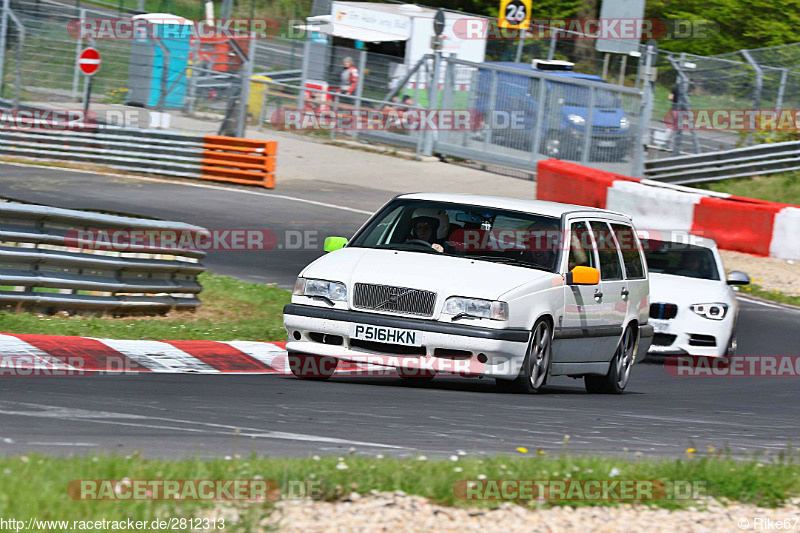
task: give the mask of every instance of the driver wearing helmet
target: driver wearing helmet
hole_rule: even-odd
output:
[[[411,220],[411,233],[406,242],[422,241],[430,246],[438,252],[442,253],[444,250],[443,243],[449,235],[449,221],[445,211],[426,208],[420,208],[415,210],[414,214]]]

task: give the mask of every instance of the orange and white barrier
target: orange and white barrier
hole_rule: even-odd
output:
[[[537,174],[537,199],[609,209],[630,215],[639,229],[683,231],[715,239],[720,248],[786,259],[800,259],[800,207],[661,183],[603,171],[564,161],[551,159],[539,162]]]

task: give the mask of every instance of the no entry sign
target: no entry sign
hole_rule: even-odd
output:
[[[101,61],[99,52],[93,48],[87,48],[82,51],[78,59],[78,65],[83,74],[90,76],[96,73],[99,69]]]

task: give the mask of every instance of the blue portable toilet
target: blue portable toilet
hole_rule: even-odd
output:
[[[175,15],[160,13],[152,13],[132,17],[134,30],[139,29],[132,45],[129,73],[129,87],[128,104],[153,108],[158,107],[162,89],[162,76],[166,68],[164,108],[183,108],[187,87],[187,71],[191,50],[191,41],[194,30],[194,22]],[[168,57],[157,42],[157,38],[166,50]]]

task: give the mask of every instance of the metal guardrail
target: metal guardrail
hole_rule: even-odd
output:
[[[779,143],[765,144],[730,150],[658,159],[645,162],[645,177],[657,181],[676,184],[698,183],[738,177],[754,176],[800,169],[800,140]]]
[[[276,143],[220,136],[190,136],[160,131],[115,127],[101,124],[76,130],[36,127],[19,127],[19,123],[0,122],[0,154],[52,160],[59,160],[100,165],[121,170],[179,177],[230,182],[274,188]]]
[[[98,249],[97,243],[85,239],[88,231],[140,230],[144,232],[206,232],[204,228],[183,223],[116,216],[73,210],[0,201],[0,306],[41,310],[47,312],[66,310],[98,311],[119,313],[165,311],[171,309],[191,309],[201,305],[197,295],[203,290],[196,277],[205,270],[199,260],[206,255],[203,251],[133,244],[117,251]]]

